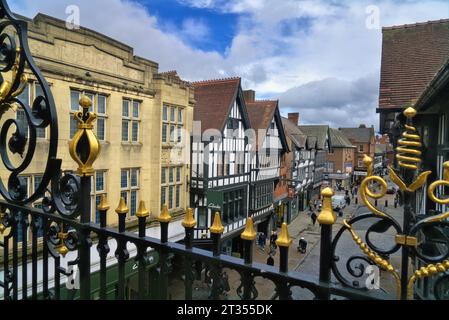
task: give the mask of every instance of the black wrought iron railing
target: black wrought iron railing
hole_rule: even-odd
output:
[[[168,235],[171,219],[166,205],[157,219],[161,230],[160,238],[146,237],[146,230],[149,213],[142,201],[136,213],[138,220],[138,233],[127,231],[125,224],[128,207],[122,198],[115,211],[118,216],[118,228],[110,228],[107,219],[110,208],[104,196],[98,208],[101,223],[96,224],[91,222],[91,178],[94,172],[93,165],[101,150],[101,146],[93,131],[96,115],[89,111],[92,102],[84,95],[79,103],[83,110],[74,114],[78,129],[69,146],[70,155],[78,165],[77,173],[61,172],[61,160],[57,158],[58,138],[58,126],[55,102],[47,83],[34,62],[28,46],[27,23],[18,19],[9,10],[6,0],[0,0],[0,154],[4,167],[1,177],[7,176],[7,184],[0,180],[0,215],[1,251],[0,294],[3,299],[194,299],[202,298],[221,299],[227,290],[224,285],[225,271],[233,272],[236,277],[228,297],[248,300],[257,299],[292,299],[302,297],[298,292],[307,291],[314,299],[386,299],[396,297],[370,285],[368,266],[377,267],[381,275],[391,275],[395,281],[398,298],[412,298],[415,281],[446,272],[449,268],[447,242],[443,246],[447,250],[436,256],[429,255],[420,250],[428,243],[426,235],[447,227],[448,212],[416,222],[411,205],[416,190],[424,185],[428,173],[420,173],[418,166],[408,164],[419,162],[418,139],[411,124],[413,110],[406,109],[408,125],[398,156],[404,166],[401,180],[396,170],[390,169],[391,179],[400,186],[405,198],[403,227],[391,216],[381,211],[371,204],[368,198],[378,199],[385,195],[386,183],[382,178],[372,175],[372,159],[367,158],[368,176],[362,184],[360,193],[368,212],[343,222],[335,236],[332,230],[338,219],[332,209],[333,190],[327,188],[322,191],[323,205],[318,218],[321,228],[319,260],[315,264],[315,271],[308,274],[289,269],[289,252],[292,242],[285,222],[276,243],[279,251],[279,267],[253,262],[253,246],[256,236],[252,218],[248,217],[245,230],[240,235],[243,244],[242,259],[221,254],[221,239],[223,231],[221,216],[217,213],[209,230],[212,240],[211,251],[193,247],[193,234],[196,224],[191,209],[187,209],[183,223],[185,234],[183,243],[169,242]],[[49,132],[49,148],[44,173],[33,194],[28,195],[26,184],[20,177],[29,167],[35,156],[36,146],[36,130],[46,128]],[[36,97],[29,106],[17,98],[28,84],[27,74],[32,74],[42,88],[43,94]],[[435,187],[449,184],[449,163],[445,168],[445,180],[433,183],[429,188],[429,196],[440,204],[449,202],[434,196]],[[422,267],[408,279],[409,263],[414,256],[430,264]],[[376,244],[371,237],[375,232],[382,238],[393,237],[393,245],[386,249]],[[401,250],[401,276],[392,263],[392,256]],[[338,254],[338,246],[346,241],[356,246],[351,249]],[[369,188],[374,182],[382,186],[381,193],[375,193]],[[23,123],[16,120],[15,113],[20,109],[25,116]],[[270,282],[274,289],[261,295],[261,291]],[[356,224],[362,221],[368,223],[368,227],[357,229]],[[200,280],[209,284],[202,290],[196,283]],[[42,204],[40,209],[32,206],[38,199]]]

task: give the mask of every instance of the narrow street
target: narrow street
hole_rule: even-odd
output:
[[[319,271],[320,247],[320,227],[317,222],[314,227],[308,212],[300,212],[296,219],[288,226],[289,234],[292,239],[292,244],[289,250],[289,270],[293,270],[307,274],[318,275]],[[365,286],[365,281],[368,275],[364,274],[359,278],[351,277],[346,268],[346,262],[353,256],[364,256],[347,231],[342,236],[336,248],[336,254],[339,258],[337,266],[342,275],[354,281],[358,281],[361,286]],[[342,226],[343,219],[348,219],[368,212],[367,208],[359,203],[355,204],[353,199],[350,205],[343,210],[343,216],[338,218],[333,228],[334,238]],[[391,248],[394,244],[394,231],[391,227],[387,232],[380,234],[373,233],[369,236],[373,244],[381,248]],[[273,283],[261,278],[256,278],[255,282],[258,293],[258,299],[269,299],[273,296],[275,287]],[[229,276],[229,281],[231,289],[227,298],[229,300],[239,299],[237,289],[241,283],[240,275],[236,271],[224,269]],[[194,299],[208,299],[210,288],[202,281],[194,281]],[[376,221],[375,217],[354,223],[354,228],[358,235],[365,241],[366,230]],[[395,285],[389,274],[381,273],[380,278],[381,287],[391,294],[395,293]],[[253,261],[265,264],[268,256],[268,244],[264,250],[254,244]],[[184,293],[181,279],[172,279],[171,286],[174,290],[172,294],[172,299],[184,299]],[[390,204],[386,211],[401,223],[401,208],[393,208],[393,196],[387,195],[381,201],[387,200]],[[313,299],[313,294],[305,289],[292,287],[293,299],[304,300]],[[298,241],[302,236],[308,242],[307,251],[304,255],[297,251]],[[399,252],[391,255],[390,260],[397,269],[400,265]],[[351,264],[355,273],[360,272],[357,265],[362,261],[356,260]],[[279,253],[274,255],[275,266],[279,266]],[[336,278],[332,274],[332,281],[337,282]]]

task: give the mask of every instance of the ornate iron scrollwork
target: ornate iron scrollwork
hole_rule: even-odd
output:
[[[5,0],[1,0],[0,15],[0,117],[4,117],[9,109],[15,112],[19,109],[24,113],[24,123],[19,123],[17,119],[5,119],[0,132],[0,153],[2,161],[9,174],[7,185],[0,179],[0,193],[6,201],[20,205],[29,204],[42,197],[49,183],[54,177],[54,173],[60,164],[56,159],[57,154],[58,134],[57,115],[54,100],[48,84],[35,64],[28,46],[27,23],[16,18],[10,10]],[[46,163],[44,173],[41,181],[33,194],[28,195],[23,183],[19,177],[30,165],[36,150],[36,131],[40,128],[47,128],[50,136]],[[30,104],[23,102],[17,98],[26,88],[29,78],[25,72],[29,72],[41,87],[43,94],[36,97]],[[8,153],[20,155],[21,159],[20,164],[14,164]],[[9,132],[15,128],[15,132],[10,135]]]
[[[381,177],[373,175],[373,160],[366,155],[364,161],[368,169],[368,173],[360,188],[360,196],[367,209],[373,213],[363,214],[344,222],[344,226],[339,231],[333,241],[333,251],[335,256],[336,246],[344,232],[348,231],[361,251],[365,256],[361,259],[369,264],[374,264],[391,274],[394,278],[397,286],[397,298],[405,298],[404,290],[408,299],[413,298],[414,284],[417,279],[428,277],[446,272],[449,268],[449,239],[441,229],[449,227],[449,223],[445,221],[449,216],[448,212],[418,220],[411,208],[412,206],[410,196],[425,185],[431,171],[421,172],[421,138],[417,130],[413,125],[412,120],[416,115],[416,111],[410,107],[403,112],[408,122],[404,125],[405,130],[397,143],[396,156],[401,172],[389,167],[389,177],[409,199],[405,206],[409,213],[409,220],[405,222],[403,228],[395,219],[372,204],[368,199],[379,199],[385,196],[387,187],[386,181]],[[402,279],[387,257],[396,252],[404,246],[411,255],[419,258],[429,264],[415,271],[413,275],[407,279]],[[435,190],[441,186],[449,186],[449,161],[443,165],[444,171],[444,179],[432,183],[427,189],[428,197],[433,201],[440,204],[449,204],[449,199],[440,199],[435,194]],[[392,227],[395,234],[395,244],[390,248],[381,248],[373,244],[369,237],[371,233],[385,234]],[[378,220],[366,229],[365,243],[352,227],[357,221],[375,218]],[[438,238],[438,247],[446,248],[445,252],[431,256],[419,248],[424,245],[428,246],[432,238]],[[336,265],[337,256],[331,267],[337,279],[345,285],[355,288],[340,272]],[[359,255],[348,258],[346,266],[349,273],[354,277],[360,277],[364,266],[358,266],[359,272],[354,272],[350,262],[355,259],[360,259]],[[371,191],[370,186],[373,182],[379,184],[381,189],[378,193]],[[401,178],[400,173],[404,173],[405,179]],[[402,268],[409,268],[408,264]]]

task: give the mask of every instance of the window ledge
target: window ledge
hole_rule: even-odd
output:
[[[163,143],[162,146],[163,149],[183,149],[184,147],[184,145],[177,143]]]
[[[142,147],[144,145],[140,142],[127,142],[123,141],[121,142],[122,146],[138,147]]]

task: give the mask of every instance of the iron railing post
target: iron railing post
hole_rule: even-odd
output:
[[[281,231],[276,243],[279,248],[280,252],[280,260],[279,273],[288,273],[288,258],[289,248],[292,242],[292,240],[289,235],[287,223],[283,222],[281,227]],[[281,283],[277,285],[277,289],[279,296],[280,300],[288,300],[292,299],[291,295],[292,293],[288,286],[288,283]]]
[[[193,209],[188,208],[186,213],[185,218],[182,224],[185,229],[185,237],[184,241],[186,250],[191,251],[193,246],[193,237],[194,227],[196,226],[196,222],[193,215]],[[183,262],[185,262],[184,266],[185,270],[184,275],[185,273],[185,300],[192,300],[193,296],[193,283],[194,277],[192,267],[192,259],[188,255]]]
[[[159,285],[159,299],[166,300],[168,296],[168,248],[163,247],[160,251],[160,262]],[[171,217],[169,213],[168,206],[164,203],[162,211],[158,219],[160,223],[161,233],[161,244],[167,244],[168,240],[168,227],[171,220]]]
[[[83,230],[78,230],[80,235],[79,242],[78,253],[79,251],[79,262],[78,266],[80,277],[80,300],[90,300],[91,285],[90,280],[90,244],[89,233],[88,229],[81,229]],[[91,176],[81,176],[81,207],[81,217],[80,222],[86,224],[90,223],[91,203],[90,205],[91,182]]]
[[[210,229],[211,236],[213,243],[213,255],[218,261],[221,254],[221,237],[224,231],[224,228],[221,221],[221,216],[218,211],[215,215],[213,223]],[[219,285],[221,278],[219,262],[214,262],[211,268],[210,272],[212,280],[213,281],[210,295],[209,299],[218,300],[220,292],[219,291]]]
[[[250,216],[247,220],[246,229],[242,232],[241,237],[244,243],[243,246],[243,253],[244,263],[247,265],[251,265],[253,261],[253,244],[256,237],[256,232],[254,228],[254,224],[253,220]],[[250,300],[256,298],[251,296],[252,290],[254,286],[254,281],[252,277],[250,272],[244,272],[242,276],[243,277],[242,281],[243,285],[243,300]]]
[[[147,292],[146,262],[146,247],[142,245],[138,245],[137,250],[138,250],[136,258],[138,262],[138,291],[139,299],[142,300],[146,298]],[[146,219],[150,216],[149,212],[146,208],[144,201],[140,201],[139,207],[136,214],[138,221],[139,237],[143,239],[146,235]]]
[[[97,248],[100,258],[100,299],[105,300],[107,299],[107,290],[106,292],[107,278],[106,270],[107,264],[107,255],[110,250],[107,241],[107,237],[100,233]],[[107,212],[110,207],[107,202],[106,196],[102,195],[100,203],[97,209],[99,210],[100,216],[100,227],[104,229],[107,225]]]
[[[335,194],[331,188],[326,188],[320,193],[323,197],[323,203],[322,210],[317,219],[321,227],[320,254],[319,280],[323,283],[329,284],[331,279],[331,269],[333,257],[332,254],[332,226],[336,221],[337,217],[332,207],[332,196]],[[324,287],[321,290],[319,298],[323,300],[330,300],[330,291]]]
[[[91,221],[91,179],[94,175],[95,171],[92,167],[100,152],[101,147],[98,139],[93,131],[94,128],[93,123],[96,119],[96,115],[92,112],[88,112],[93,103],[88,97],[83,95],[79,100],[79,104],[82,108],[82,111],[75,113],[74,117],[78,124],[78,129],[70,143],[69,147],[69,151],[72,158],[78,165],[77,173],[80,177],[80,219],[81,225],[76,229],[79,235],[78,248],[79,263],[78,266],[80,277],[80,300],[89,300],[91,296],[90,268],[91,260],[90,249],[91,245],[90,232],[87,228]]]

